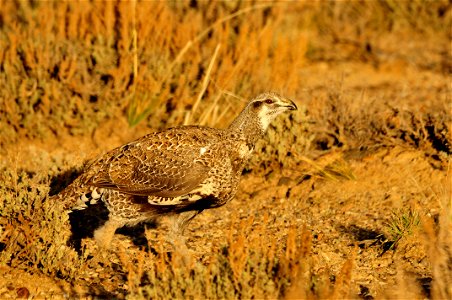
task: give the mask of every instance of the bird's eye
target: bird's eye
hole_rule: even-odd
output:
[[[266,99],[265,102],[267,104],[272,104],[275,102],[271,99]]]

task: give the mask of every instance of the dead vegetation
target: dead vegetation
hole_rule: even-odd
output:
[[[0,168],[0,298],[30,297],[207,298],[420,298],[451,299],[452,266],[452,215],[450,166],[452,120],[450,75],[452,64],[450,53],[451,4],[447,1],[388,1],[347,3],[327,2],[150,2],[129,1],[85,2],[47,2],[5,1],[0,4]],[[76,177],[86,160],[152,130],[184,124],[198,124],[222,127],[241,109],[244,99],[264,90],[276,90],[295,99],[301,111],[272,125],[265,140],[258,143],[236,199],[223,208],[202,214],[193,224],[188,235],[192,256],[189,260],[163,243],[164,228],[156,231],[151,224],[121,231],[111,253],[100,253],[89,237],[98,221],[96,214],[69,214],[47,199]]]

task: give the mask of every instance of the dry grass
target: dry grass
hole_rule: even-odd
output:
[[[191,111],[190,122],[195,123],[202,119],[204,124],[224,126],[227,119],[237,111],[238,103],[229,104],[230,113],[222,113],[201,100],[211,95],[222,99],[214,106],[224,106],[224,97],[230,93],[249,96],[263,90],[279,90],[290,96],[298,94],[303,84],[296,72],[310,60],[341,60],[347,58],[328,58],[326,51],[334,44],[350,46],[351,50],[333,51],[339,55],[352,50],[354,59],[366,61],[368,56],[377,61],[399,60],[406,64],[419,64],[412,60],[411,53],[397,57],[379,35],[387,31],[404,32],[410,30],[414,32],[422,26],[424,36],[445,42],[431,44],[421,53],[435,53],[422,62],[434,70],[449,70],[450,64],[446,51],[450,16],[446,1],[437,1],[428,6],[416,1],[405,6],[391,1],[349,5],[334,3],[272,3],[251,5],[246,3],[197,3],[195,8],[183,3],[148,2],[67,3],[7,1],[2,4],[1,54],[2,60],[2,143],[17,141],[20,136],[47,138],[69,133],[78,135],[93,131],[100,122],[127,111],[129,123],[135,125],[144,121],[153,128],[182,124]],[[199,115],[201,111],[211,111],[209,119]],[[421,14],[413,20],[413,11]],[[222,60],[212,60],[215,53]],[[368,51],[361,56],[356,51]]]
[[[284,298],[323,299],[384,297],[451,298],[452,279],[450,173],[451,137],[451,86],[446,83],[452,69],[450,51],[451,4],[447,1],[390,1],[318,2],[175,1],[38,2],[4,1],[0,3],[0,168],[0,260],[0,297],[28,296],[40,297],[195,298]],[[271,125],[267,137],[256,145],[256,154],[246,170],[251,172],[247,179],[261,179],[256,186],[242,186],[242,190],[253,190],[237,196],[238,209],[230,206],[221,212],[220,225],[210,224],[209,231],[219,231],[210,242],[208,231],[196,237],[198,249],[194,249],[191,259],[169,250],[163,241],[164,230],[144,230],[149,242],[135,245],[119,240],[111,253],[100,253],[89,237],[74,245],[68,214],[56,203],[48,201],[49,186],[57,191],[78,173],[83,163],[54,158],[53,147],[68,143],[68,149],[97,135],[105,148],[112,146],[107,140],[129,129],[116,125],[107,132],[99,130],[104,124],[128,124],[135,135],[176,125],[193,124],[225,127],[249,97],[267,89],[281,92],[299,103],[300,111]],[[371,236],[384,233],[398,245],[388,250],[397,262],[386,265],[394,288],[382,292],[370,284],[379,280],[361,280],[363,264],[372,254],[376,275],[387,260],[379,247],[362,248],[361,239],[348,240],[326,221],[353,222],[353,199],[367,210],[354,221],[378,219],[369,229],[359,231]],[[16,156],[15,150],[41,142],[49,159],[41,158],[34,152],[29,156]],[[418,191],[406,187],[405,178],[411,166],[420,164]],[[410,199],[417,215],[400,211],[391,218],[389,206],[405,205]],[[387,173],[374,175],[363,171],[375,160]],[[405,168],[397,178],[387,165],[401,161]],[[386,177],[397,179],[398,187],[384,187]],[[347,191],[361,191],[355,185],[365,185],[363,194],[347,197]],[[44,288],[32,284],[44,277],[51,281]],[[422,287],[415,281],[422,275],[430,281]],[[430,182],[429,178],[447,178],[442,182]],[[403,287],[415,284],[409,295]],[[384,230],[389,221],[393,236]],[[368,183],[362,173],[378,182]],[[378,238],[371,237],[369,244],[378,244]],[[402,149],[391,157],[391,149]]]
[[[2,170],[0,196],[2,200],[2,209],[0,213],[1,244],[3,249],[0,254],[1,263],[15,268],[70,280],[74,280],[82,276],[84,267],[84,255],[79,255],[72,249],[66,245],[70,235],[68,224],[68,216],[59,205],[45,200],[49,191],[49,182],[45,180],[39,180],[39,176],[32,176],[23,171],[11,170]]]

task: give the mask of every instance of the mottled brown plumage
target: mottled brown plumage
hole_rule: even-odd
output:
[[[70,209],[84,209],[87,202],[104,201],[109,211],[109,221],[95,232],[95,238],[102,246],[108,246],[116,229],[126,225],[132,225],[164,215],[173,215],[177,216],[173,231],[182,231],[188,221],[205,209],[222,206],[235,196],[242,171],[258,139],[262,137],[271,121],[282,112],[298,109],[293,102],[275,93],[264,93],[251,100],[242,112],[227,129],[217,129],[199,126],[183,126],[149,134],[106,153],[92,163],[85,172],[55,198],[60,201],[64,201]]]

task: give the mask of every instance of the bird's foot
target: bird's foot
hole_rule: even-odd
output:
[[[115,218],[110,218],[106,223],[99,228],[94,231],[94,238],[96,241],[98,246],[103,249],[110,249],[112,240],[116,230],[117,229],[122,226],[122,222]]]

